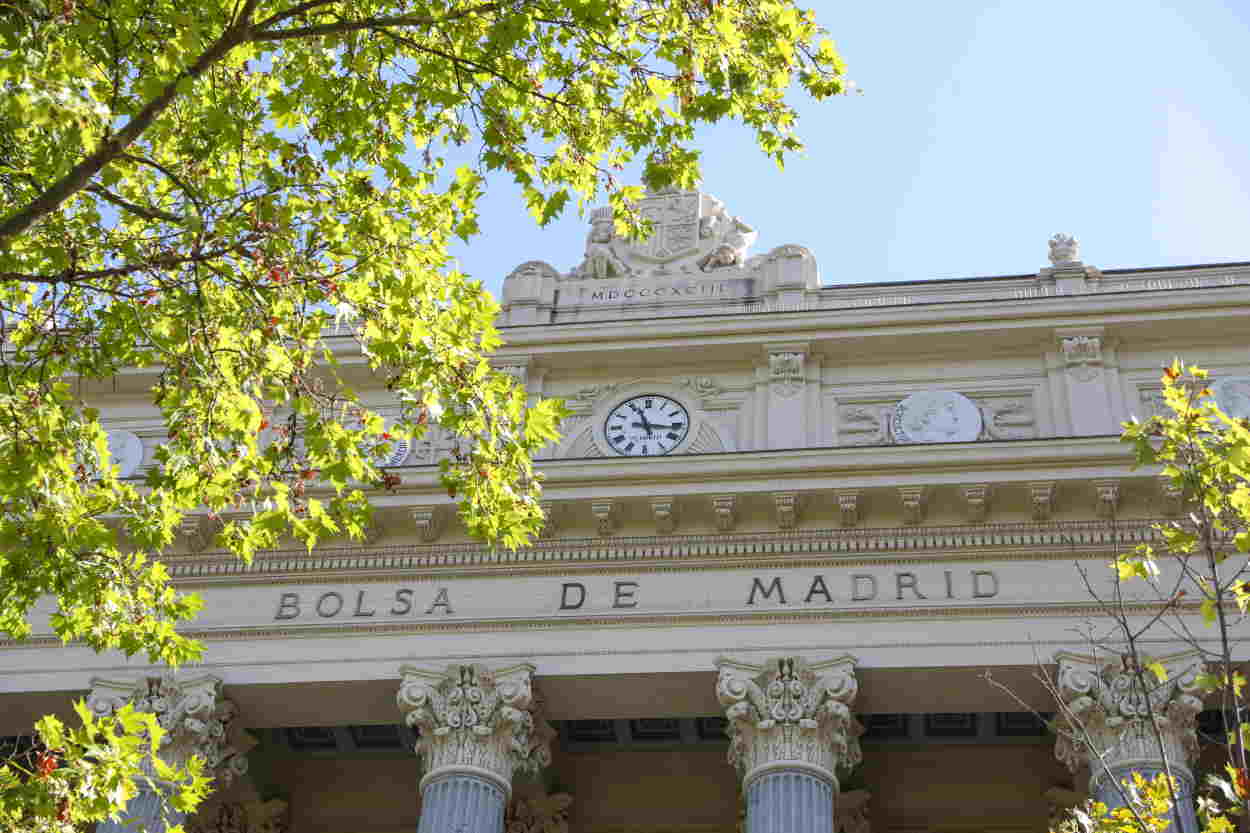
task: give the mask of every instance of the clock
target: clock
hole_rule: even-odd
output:
[[[604,433],[608,446],[617,453],[626,456],[655,456],[669,453],[686,438],[689,431],[689,416],[686,408],[676,400],[660,394],[641,394],[623,401],[610,411],[604,422]]]

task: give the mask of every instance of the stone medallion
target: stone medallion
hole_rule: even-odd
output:
[[[893,432],[898,443],[934,443],[975,441],[982,431],[982,421],[979,408],[968,398],[958,393],[949,391],[923,391],[911,395],[899,402],[895,409],[892,422]]]
[[[128,477],[134,474],[141,464],[143,455],[143,445],[141,440],[135,433],[122,429],[107,430],[107,442],[112,461],[119,469],[119,477]]]
[[[1216,403],[1230,417],[1242,419],[1250,419],[1250,376],[1240,376],[1221,379],[1213,383],[1211,387]]]

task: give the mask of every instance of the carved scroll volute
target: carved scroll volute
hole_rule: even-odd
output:
[[[1056,721],[1056,757],[1073,772],[1090,762],[1090,744],[1109,768],[1156,764],[1160,756],[1150,717],[1158,725],[1167,756],[1176,769],[1183,770],[1196,759],[1198,748],[1196,718],[1202,707],[1195,678],[1204,668],[1197,653],[1189,652],[1160,658],[1156,661],[1168,672],[1162,683],[1150,669],[1140,673],[1128,663],[1063,652],[1056,656],[1057,668],[1056,687],[1064,707]],[[1095,782],[1106,776],[1101,767],[1091,768],[1091,793]]]
[[[533,665],[522,664],[492,671],[478,665],[452,665],[441,673],[407,666],[401,668],[402,681],[396,698],[408,726],[418,730],[420,736],[415,750],[426,766],[426,780],[444,771],[469,771],[495,779],[506,793],[510,793],[512,776],[519,772],[535,772],[550,763],[550,743],[556,733],[545,721],[535,718],[532,684]]]
[[[744,786],[765,772],[780,768],[809,770],[837,784],[836,770],[854,768],[862,759],[858,738],[863,729],[849,711],[858,691],[853,658],[845,656],[811,665],[799,657],[780,657],[760,666],[723,659],[718,661],[717,695],[729,721],[728,732],[730,738],[729,761],[739,770]]]
[[[92,679],[87,707],[98,716],[110,716],[129,702],[137,710],[155,715],[158,724],[165,732],[161,739],[160,757],[168,763],[181,767],[194,755],[204,759],[206,771],[225,785],[247,771],[246,753],[248,745],[245,733],[233,731],[237,708],[223,695],[221,680],[208,675],[187,679],[163,676],[123,681]]]

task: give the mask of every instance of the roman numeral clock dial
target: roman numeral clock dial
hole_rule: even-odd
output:
[[[655,394],[645,394],[628,399],[616,406],[609,414],[604,424],[605,436],[610,447],[619,454],[626,456],[655,456],[670,453],[686,436],[689,429],[689,417],[686,408],[672,398]]]

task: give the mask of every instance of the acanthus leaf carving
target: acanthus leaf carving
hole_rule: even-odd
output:
[[[1056,757],[1073,772],[1091,762],[1090,744],[1104,766],[1120,778],[1124,767],[1157,765],[1162,756],[1167,756],[1175,774],[1182,773],[1193,782],[1188,768],[1196,759],[1199,749],[1195,718],[1203,707],[1198,677],[1206,668],[1195,651],[1155,659],[1143,658],[1139,668],[1126,656],[1116,660],[1064,652],[1057,655],[1056,689],[1064,707],[1056,721]],[[1091,766],[1091,794],[1106,775],[1103,766]],[[1153,668],[1156,664],[1164,669],[1165,679],[1159,681]],[[1161,737],[1154,736],[1157,725]],[[1157,744],[1163,742],[1162,755]]]
[[[130,680],[93,679],[86,705],[96,716],[110,716],[128,703],[138,711],[152,713],[165,733],[160,739],[160,755],[164,761],[182,767],[193,755],[203,758],[206,773],[226,784],[247,772],[246,750],[240,750],[232,741],[232,729],[237,710],[233,702],[223,696],[221,679],[207,675],[183,680],[169,674],[161,677],[147,677]],[[145,774],[155,778],[149,763],[144,762]]]
[[[569,811],[574,799],[569,793],[558,792],[514,798],[507,808],[504,825],[505,833],[568,833],[569,828],[568,819]]]
[[[845,656],[811,665],[801,657],[778,657],[761,666],[721,658],[718,662],[717,696],[729,722],[727,729],[730,738],[729,761],[737,769],[746,786],[755,774],[781,762],[804,764],[835,780],[837,770],[853,768],[862,761],[858,736],[864,731],[850,711],[858,691],[854,658]]]
[[[416,752],[425,764],[427,780],[443,772],[467,768],[492,775],[506,794],[510,794],[513,774],[535,773],[550,763],[550,744],[555,730],[534,715],[533,666],[524,663],[491,671],[480,665],[452,665],[440,673],[405,665],[401,669],[401,683],[396,700],[408,726],[419,731]]]
[[[272,799],[267,801],[254,800],[237,802],[224,802],[218,805],[209,817],[201,818],[202,812],[191,818],[186,824],[187,833],[286,833],[288,828],[287,803],[279,799]]]

